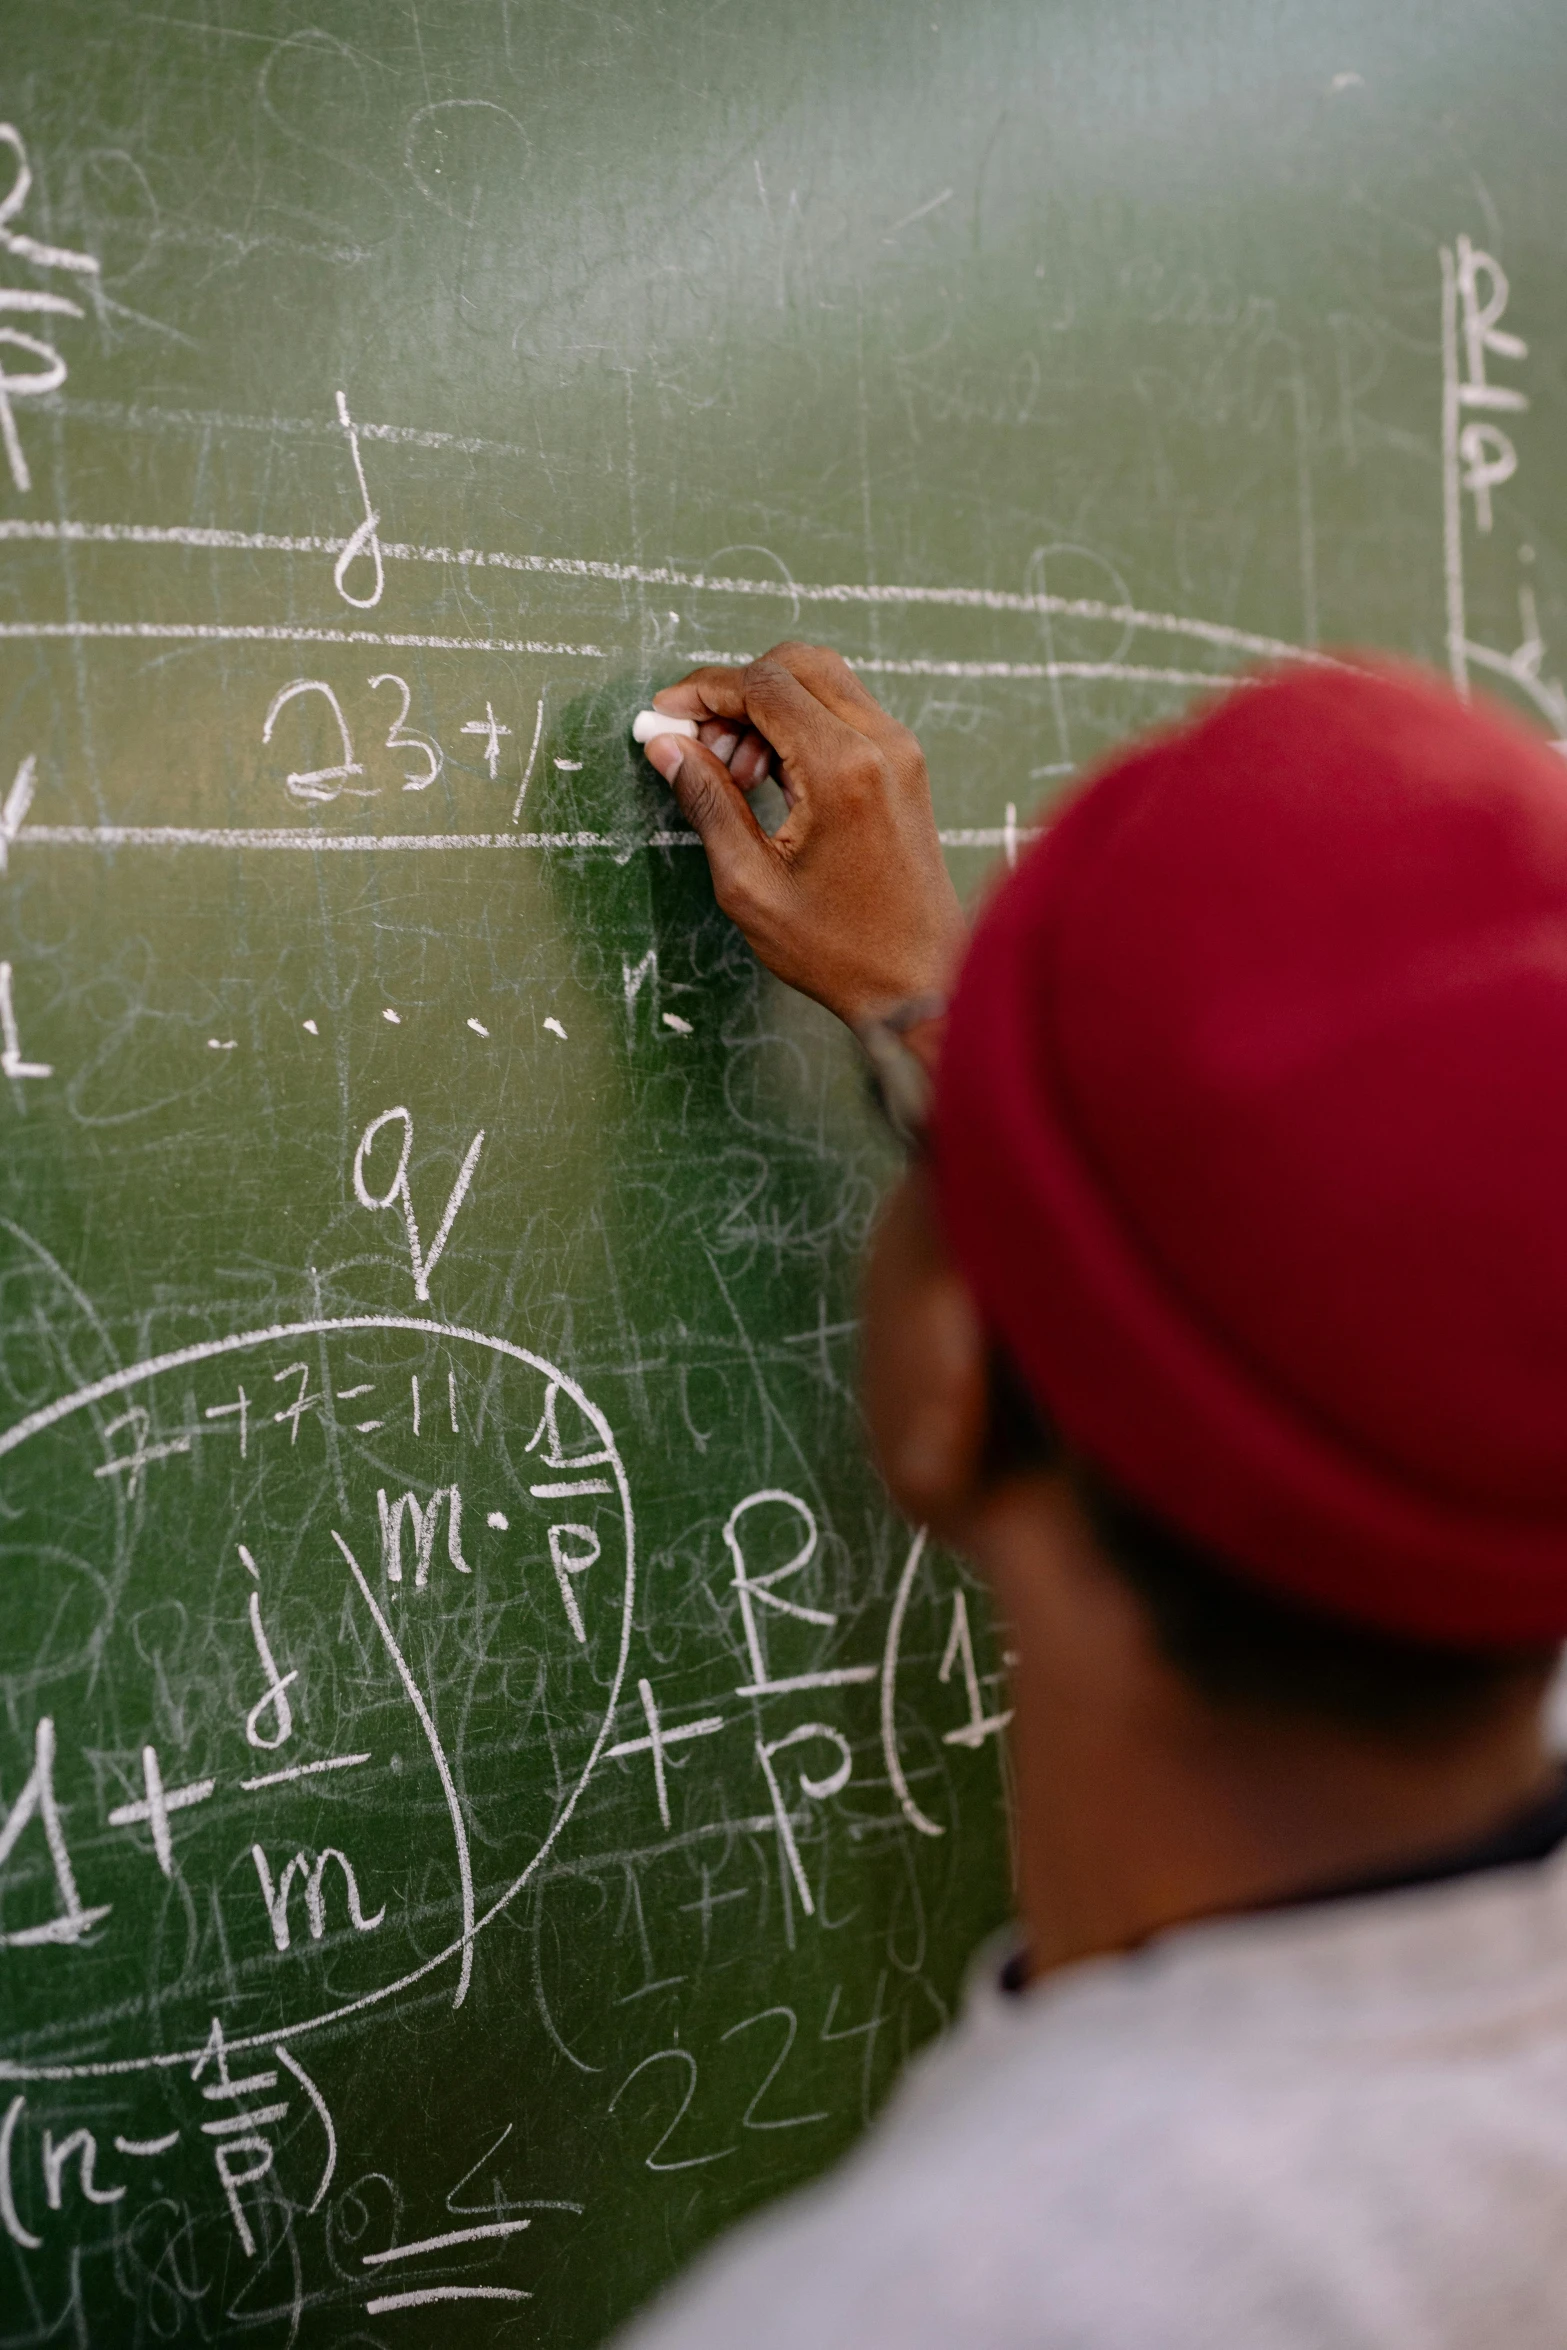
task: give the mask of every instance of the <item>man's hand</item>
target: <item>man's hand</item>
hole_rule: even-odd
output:
[[[745,668],[705,667],[654,697],[659,710],[699,722],[699,739],[656,735],[644,748],[707,850],[717,898],[766,967],[855,1026],[913,998],[945,994],[966,936],[963,916],[941,854],[923,755],[915,738],[884,711],[840,656],[824,648],[785,642]],[[788,806],[786,821],[770,839],[759,826],[746,798],[766,777],[772,760]]]

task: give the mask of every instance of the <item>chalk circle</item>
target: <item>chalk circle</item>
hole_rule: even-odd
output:
[[[320,28],[309,26],[279,39],[262,63],[257,86],[261,110],[281,134],[298,146],[307,148],[318,172],[326,160],[360,179],[380,177],[355,159],[355,138],[368,122],[369,97],[364,66],[357,52],[346,42]]]
[[[77,1939],[17,1942],[63,1903],[42,1809],[15,1841],[0,1924],[8,1991],[0,2063],[16,2080],[102,2077],[194,2064],[217,2014],[231,2050],[274,2045],[418,1994],[448,2004],[467,1998],[476,1942],[556,1850],[611,1736],[629,1655],[635,1588],[635,1519],[629,1483],[608,1419],[564,1370],[507,1338],[431,1318],[370,1313],[275,1325],[170,1350],[71,1391],[0,1431],[0,1650],[35,1662],[25,1734],[0,1731],[0,1790],[14,1806],[33,1760],[34,1716],[52,1721],[53,1790],[80,1905],[108,1913]],[[169,1809],[173,1873],[163,1872],[151,1823],[108,1824],[108,1813],[145,1800],[144,1747],[153,1746],[164,1793],[212,1780],[212,1794]],[[64,1546],[96,1569],[64,1616],[43,1568]],[[289,1675],[290,1742],[274,1744],[283,1701],[266,1713],[264,1744],[246,1738],[270,1675]],[[421,1436],[412,1435],[410,1365],[419,1376]],[[324,1379],[337,1399],[329,1428],[319,1402]]]
[[[463,226],[472,228],[486,194],[504,204],[505,193],[526,173],[532,148],[526,129],[514,115],[494,101],[472,98],[435,101],[418,108],[409,118],[404,143],[404,166],[427,201]]]
[[[1125,577],[1110,560],[1091,547],[1071,542],[1055,542],[1034,548],[1024,571],[1024,593],[1042,599],[1038,624],[1041,647],[1052,660],[1119,663],[1131,656],[1137,629],[1123,617],[1134,601]]]

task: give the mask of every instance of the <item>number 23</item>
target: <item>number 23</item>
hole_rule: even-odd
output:
[[[330,707],[339,732],[343,756],[341,764],[314,770],[289,772],[286,783],[290,796],[309,801],[331,801],[346,789],[356,796],[373,796],[376,787],[354,786],[348,779],[362,775],[363,768],[355,759],[347,723],[332,687],[320,679],[295,679],[279,691],[268,709],[263,726],[263,742],[270,743],[277,718],[288,703],[306,694],[321,694]],[[399,689],[402,703],[384,741],[389,750],[410,750],[421,755],[427,766],[424,774],[404,770],[404,791],[424,791],[438,778],[444,763],[443,752],[429,736],[406,726],[412,696],[407,682],[396,673],[381,673],[368,681],[372,691],[388,684]]]

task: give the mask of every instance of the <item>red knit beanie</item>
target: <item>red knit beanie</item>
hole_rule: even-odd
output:
[[[937,1090],[932,1148],[949,1244],[987,1320],[1066,1439],[1166,1521],[1264,1583],[1390,1630],[1480,1646],[1567,1636],[1567,770],[1558,754],[1493,709],[1466,708],[1446,687],[1407,670],[1306,666],[1242,687],[1182,729],[1132,748],[1075,799],[1002,886],[979,924],[956,991]]]

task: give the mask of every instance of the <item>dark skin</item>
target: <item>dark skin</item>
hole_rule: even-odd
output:
[[[1034,1973],[1135,1947],[1163,1929],[1272,1902],[1314,1885],[1387,1869],[1482,1834],[1547,1786],[1553,1773],[1540,1722],[1549,1667],[1521,1669],[1480,1720],[1416,1740],[1357,1734],[1311,1718],[1209,1704],[1159,1655],[1139,1602],[1099,1551],[1066,1473],[985,1474],[989,1349],[976,1307],[942,1239],[929,1173],[917,1165],[891,1194],[873,1241],[865,1279],[861,1393],[872,1449],[896,1508],[979,1565],[1012,1632],[1018,1896]],[[766,966],[853,1025],[949,988],[963,947],[964,921],[941,855],[922,753],[833,652],[786,643],[746,668],[704,668],[655,697],[660,710],[699,722],[699,738],[656,737],[646,750],[706,847],[718,899]],[[747,795],[776,771],[789,813],[771,840],[753,818]],[[934,1018],[909,1031],[910,1045],[933,1067],[941,1026]]]

